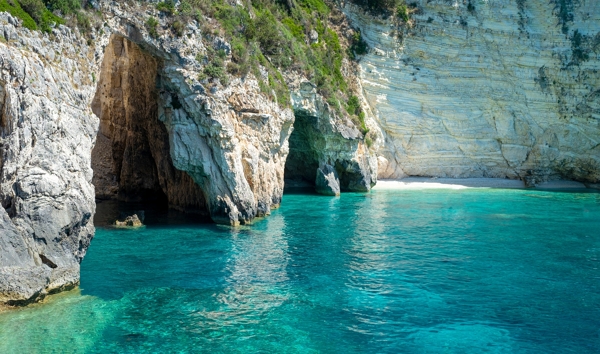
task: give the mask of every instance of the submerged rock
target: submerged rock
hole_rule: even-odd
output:
[[[340,191],[339,178],[335,169],[333,166],[327,164],[317,169],[316,182],[315,188],[317,193],[325,195],[338,196],[340,195]]]

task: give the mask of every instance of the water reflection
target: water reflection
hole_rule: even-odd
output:
[[[411,211],[407,209],[397,210],[390,216],[390,205],[381,200],[382,195],[374,194],[362,201],[357,201],[356,213],[352,220],[351,228],[353,232],[346,252],[350,255],[345,266],[349,271],[346,283],[348,303],[348,311],[354,318],[354,322],[348,329],[369,338],[369,343],[378,343],[378,347],[385,352],[398,350],[399,338],[405,338],[412,330],[410,323],[428,321],[417,315],[422,313],[423,309],[439,309],[444,307],[445,303],[441,296],[424,288],[425,284],[415,285],[415,281],[410,279],[410,272],[416,266],[414,258],[415,240],[403,237],[401,232],[389,230],[389,226],[392,219],[394,225],[410,225],[406,227],[425,227],[422,221],[410,215]]]
[[[224,287],[213,295],[216,307],[202,309],[192,314],[199,319],[198,325],[214,330],[225,331],[229,327],[244,331],[242,326],[251,324],[258,325],[264,320],[265,315],[286,301],[289,296],[286,290],[288,281],[287,266],[289,260],[287,240],[284,236],[285,222],[283,216],[275,215],[270,218],[268,223],[264,223],[251,228],[238,228],[230,230],[230,251],[224,266],[224,271],[227,275],[224,281]]]
[[[251,227],[233,228],[210,225],[151,226],[136,233],[101,228],[82,266],[82,287],[85,294],[47,311],[34,309],[27,316],[0,314],[0,352],[77,352],[80,347],[95,352],[293,352],[352,353],[495,352],[546,353],[550,352],[599,353],[598,322],[600,297],[597,268],[600,264],[599,207],[596,195],[562,194],[555,198],[532,198],[526,194],[547,193],[534,191],[468,191],[374,192],[368,195],[347,193],[336,199],[304,194],[287,197],[281,209]]]
[[[225,281],[228,285],[218,297],[219,301],[235,311],[257,310],[256,316],[260,317],[263,311],[267,311],[271,308],[278,306],[287,298],[283,290],[288,279],[287,270],[288,258],[288,245],[283,233],[285,227],[284,218],[278,214],[270,218],[264,230],[258,230],[252,233],[247,233],[236,231],[232,233],[231,255],[227,262],[226,269],[230,274]]]

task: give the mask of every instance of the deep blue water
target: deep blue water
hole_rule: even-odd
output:
[[[340,199],[310,195],[285,195],[281,209],[251,226],[234,228],[205,224],[179,223],[156,219],[141,230],[99,228],[81,268],[81,290],[53,296],[47,303],[0,315],[0,353],[94,352],[103,353],[269,352],[302,353],[600,353],[600,194],[488,189],[463,190],[375,191],[369,194],[344,194]]]

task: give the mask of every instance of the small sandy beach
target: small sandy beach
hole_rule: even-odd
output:
[[[374,188],[375,190],[398,189],[454,189],[477,188],[503,188],[514,189],[525,188],[525,184],[520,180],[515,180],[495,178],[465,178],[461,179],[445,178],[412,177],[395,180],[378,180],[377,184]],[[550,181],[537,186],[536,189],[586,189],[585,185],[579,182],[571,181]]]

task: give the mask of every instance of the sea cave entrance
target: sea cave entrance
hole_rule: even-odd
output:
[[[333,130],[329,118],[325,119],[307,114],[303,111],[296,109],[295,114],[294,130],[289,138],[289,152],[286,162],[284,172],[285,185],[288,192],[293,191],[313,189],[318,193],[328,195],[338,195],[342,192],[367,192],[374,185],[365,145],[360,138],[358,131],[347,133],[348,137],[336,130],[344,130],[337,127]]]
[[[161,78],[162,62],[148,53],[135,43],[121,36],[113,35],[105,52],[91,109],[101,119],[95,147],[92,152],[93,183],[95,187],[97,203],[107,200],[116,200],[128,203],[140,203],[161,205],[191,213],[206,215],[206,202],[202,190],[187,173],[176,169],[172,163],[167,129],[159,119],[159,110],[171,109],[160,99],[168,89],[163,86]],[[178,101],[176,95],[172,94],[169,104],[174,106]]]
[[[318,147],[325,148],[325,141],[323,137],[319,132],[317,126],[316,118],[307,115],[297,111],[295,114],[294,129],[289,138],[289,153],[285,164],[284,175],[286,190],[302,188],[303,189],[314,188],[316,172],[319,167]]]

